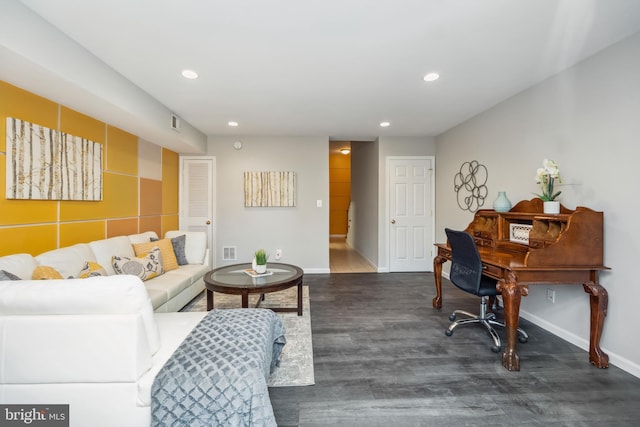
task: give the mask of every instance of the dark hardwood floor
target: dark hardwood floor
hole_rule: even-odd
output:
[[[316,385],[304,387],[270,388],[270,396],[279,426],[482,426],[618,426],[637,425],[640,421],[640,380],[618,368],[599,369],[589,364],[587,352],[524,320],[520,324],[531,335],[528,343],[519,345],[521,372],[508,372],[502,367],[499,354],[490,352],[491,341],[486,332],[477,325],[460,327],[451,338],[444,335],[450,312],[457,307],[478,313],[480,300],[459,290],[444,279],[444,304],[442,310],[432,309],[431,300],[435,294],[432,273],[354,274],[306,275],[304,281],[310,287],[311,315]]]

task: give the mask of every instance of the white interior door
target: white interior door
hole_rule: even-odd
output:
[[[389,198],[388,212],[389,240],[389,268],[391,272],[424,271],[430,271],[432,267],[433,255],[432,257],[434,220],[433,213],[433,157],[389,157],[387,163]]]
[[[214,222],[215,202],[215,157],[182,156],[180,163],[180,208],[179,221],[181,230],[194,231],[205,231],[207,235],[209,252],[209,265],[214,268],[215,253],[214,234],[215,226]]]

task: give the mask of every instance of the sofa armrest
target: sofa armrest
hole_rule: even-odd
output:
[[[0,384],[91,383],[136,382],[151,366],[152,358],[143,319],[140,314],[117,314],[81,315],[48,315],[10,316],[0,315]]]
[[[209,250],[207,240],[207,234],[203,231],[191,231],[174,230],[165,232],[165,238],[173,238],[182,235],[186,235],[185,246],[185,252],[187,260],[190,264],[208,264],[209,254]]]
[[[51,280],[33,280],[0,282],[0,314],[4,317],[26,317],[39,316],[52,318],[68,315],[137,315],[141,317],[151,353],[155,353],[160,346],[158,331],[153,315],[153,308],[144,284],[138,277],[130,275],[117,275],[105,277],[92,277],[85,279]]]

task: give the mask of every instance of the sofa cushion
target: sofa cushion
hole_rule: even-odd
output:
[[[52,250],[36,256],[39,265],[50,266],[54,268],[60,273],[63,278],[76,278],[85,265],[87,261],[95,261],[94,256],[87,244],[78,244],[71,246]]]
[[[158,237],[157,233],[153,231],[149,231],[141,233],[137,234],[134,234],[127,236],[131,244],[150,242],[153,239],[157,239]]]
[[[135,254],[138,257],[142,256],[148,253],[155,247],[159,247],[162,259],[163,268],[165,272],[173,270],[178,268],[178,263],[174,251],[173,246],[170,239],[164,239],[160,240],[156,240],[151,242],[139,243],[133,244]]]
[[[85,265],[78,275],[78,278],[85,278],[99,276],[106,276],[108,275],[105,269],[99,263],[89,261],[85,263]]]
[[[188,264],[190,265],[181,266],[178,270],[180,273],[188,275],[191,279],[191,284],[195,283],[203,277],[207,272],[211,270],[209,266],[205,264]]]
[[[164,273],[161,255],[160,248],[156,246],[152,250],[141,257],[127,257],[113,256],[112,263],[117,274],[127,274],[136,276],[143,280],[143,281],[151,279]]]
[[[95,261],[104,267],[109,276],[116,274],[112,264],[112,257],[114,256],[134,258],[135,254],[132,244],[127,236],[119,236],[111,238],[90,242],[89,244],[95,256]]]
[[[172,244],[177,261],[179,266],[189,264],[189,263],[186,257],[186,235],[181,235],[170,239]]]
[[[32,274],[32,280],[46,280],[61,279],[65,279],[55,268],[48,266],[37,266],[34,270]]]
[[[38,264],[36,259],[31,254],[14,254],[2,257],[0,257],[0,269],[11,273],[23,279],[31,279],[34,270]]]
[[[173,238],[182,235],[186,235],[185,246],[185,253],[189,264],[203,264],[207,248],[207,238],[206,233],[197,231],[187,231],[175,230],[173,231],[169,231],[165,234],[165,238]]]
[[[192,284],[191,280],[191,276],[178,270],[173,270],[153,279],[144,283],[148,291],[155,289],[164,291],[167,295],[167,301],[178,295],[181,292]]]
[[[4,270],[0,270],[0,281],[19,280],[23,280],[18,276],[16,275]]]

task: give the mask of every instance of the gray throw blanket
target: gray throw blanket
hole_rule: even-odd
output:
[[[184,340],[157,375],[152,386],[151,403],[152,426],[276,426],[267,386],[267,378],[278,364],[281,351],[286,342],[282,322],[270,309],[217,309],[211,311]]]

